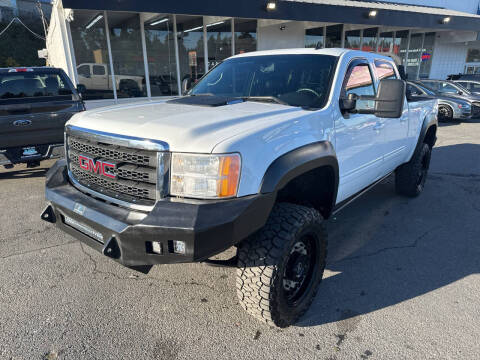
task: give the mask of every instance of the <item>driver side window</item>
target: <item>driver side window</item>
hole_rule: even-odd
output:
[[[350,66],[345,78],[342,90],[341,96],[345,98],[350,94],[355,94],[359,96],[375,96],[375,91],[373,78],[368,63],[358,63]],[[373,109],[375,103],[371,100],[357,100],[357,109]]]

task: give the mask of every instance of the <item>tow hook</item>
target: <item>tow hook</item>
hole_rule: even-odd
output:
[[[107,242],[102,252],[104,255],[113,259],[119,259],[121,255],[120,249],[116,240],[115,237],[111,237]]]
[[[41,219],[50,223],[56,223],[56,217],[52,206],[50,205],[48,205],[41,215]]]

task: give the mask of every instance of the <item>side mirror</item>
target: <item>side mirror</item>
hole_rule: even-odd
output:
[[[351,93],[349,94],[348,94],[347,98],[341,98],[340,101],[340,109],[344,112],[352,112],[356,109],[356,105],[358,97],[355,93]]]
[[[384,79],[379,82],[378,93],[375,99],[375,108],[374,113],[377,117],[384,118],[399,118],[402,116],[406,92],[406,84],[403,80],[391,79]]]
[[[77,87],[77,91],[81,98],[83,98],[83,97],[86,92],[86,87],[84,85],[80,84]]]
[[[181,84],[181,91],[182,95],[186,95],[190,89],[191,87],[192,82],[190,78],[186,77],[188,78],[183,79],[182,83]]]
[[[458,91],[458,95],[463,95],[465,94],[461,91]]]

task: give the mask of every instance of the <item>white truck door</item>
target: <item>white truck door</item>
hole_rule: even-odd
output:
[[[383,121],[372,114],[354,114],[346,113],[335,120],[336,150],[339,165],[340,181],[337,199],[338,203],[357,193],[376,181],[379,177],[383,159],[382,145],[384,142]],[[368,61],[363,59],[356,59],[349,66],[341,90],[341,97],[345,97],[351,93],[359,95],[375,95],[374,78]],[[370,109],[374,107],[374,101],[357,101],[357,108]]]
[[[407,154],[407,147],[409,119],[408,105],[405,98],[405,101],[404,111],[401,118],[395,119],[397,118],[382,119],[385,124],[384,132],[385,140],[383,148],[384,159],[382,173],[387,174],[394,170],[403,163]],[[394,66],[390,62],[382,60],[375,60],[374,67],[377,79],[377,88],[378,86],[378,82],[382,79],[398,79]]]
[[[92,83],[94,83],[94,87],[92,87],[96,90],[101,90],[105,91],[109,90],[108,87],[108,75],[106,69],[106,65],[100,64],[95,64],[93,65],[92,66]]]
[[[92,89],[91,74],[91,68],[89,64],[80,64],[77,68],[78,80],[79,84],[81,84],[85,86],[87,90]]]

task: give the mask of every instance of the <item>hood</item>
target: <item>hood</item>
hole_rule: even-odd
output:
[[[246,102],[236,102],[228,103],[222,106],[212,106],[190,105],[179,103],[163,101],[147,101],[138,103],[101,108],[81,113],[72,117],[68,124],[93,130],[147,139],[160,140],[168,143],[171,151],[210,153],[217,144],[231,137],[253,129],[271,126],[272,122],[281,123],[311,112],[298,108],[274,103]]]

